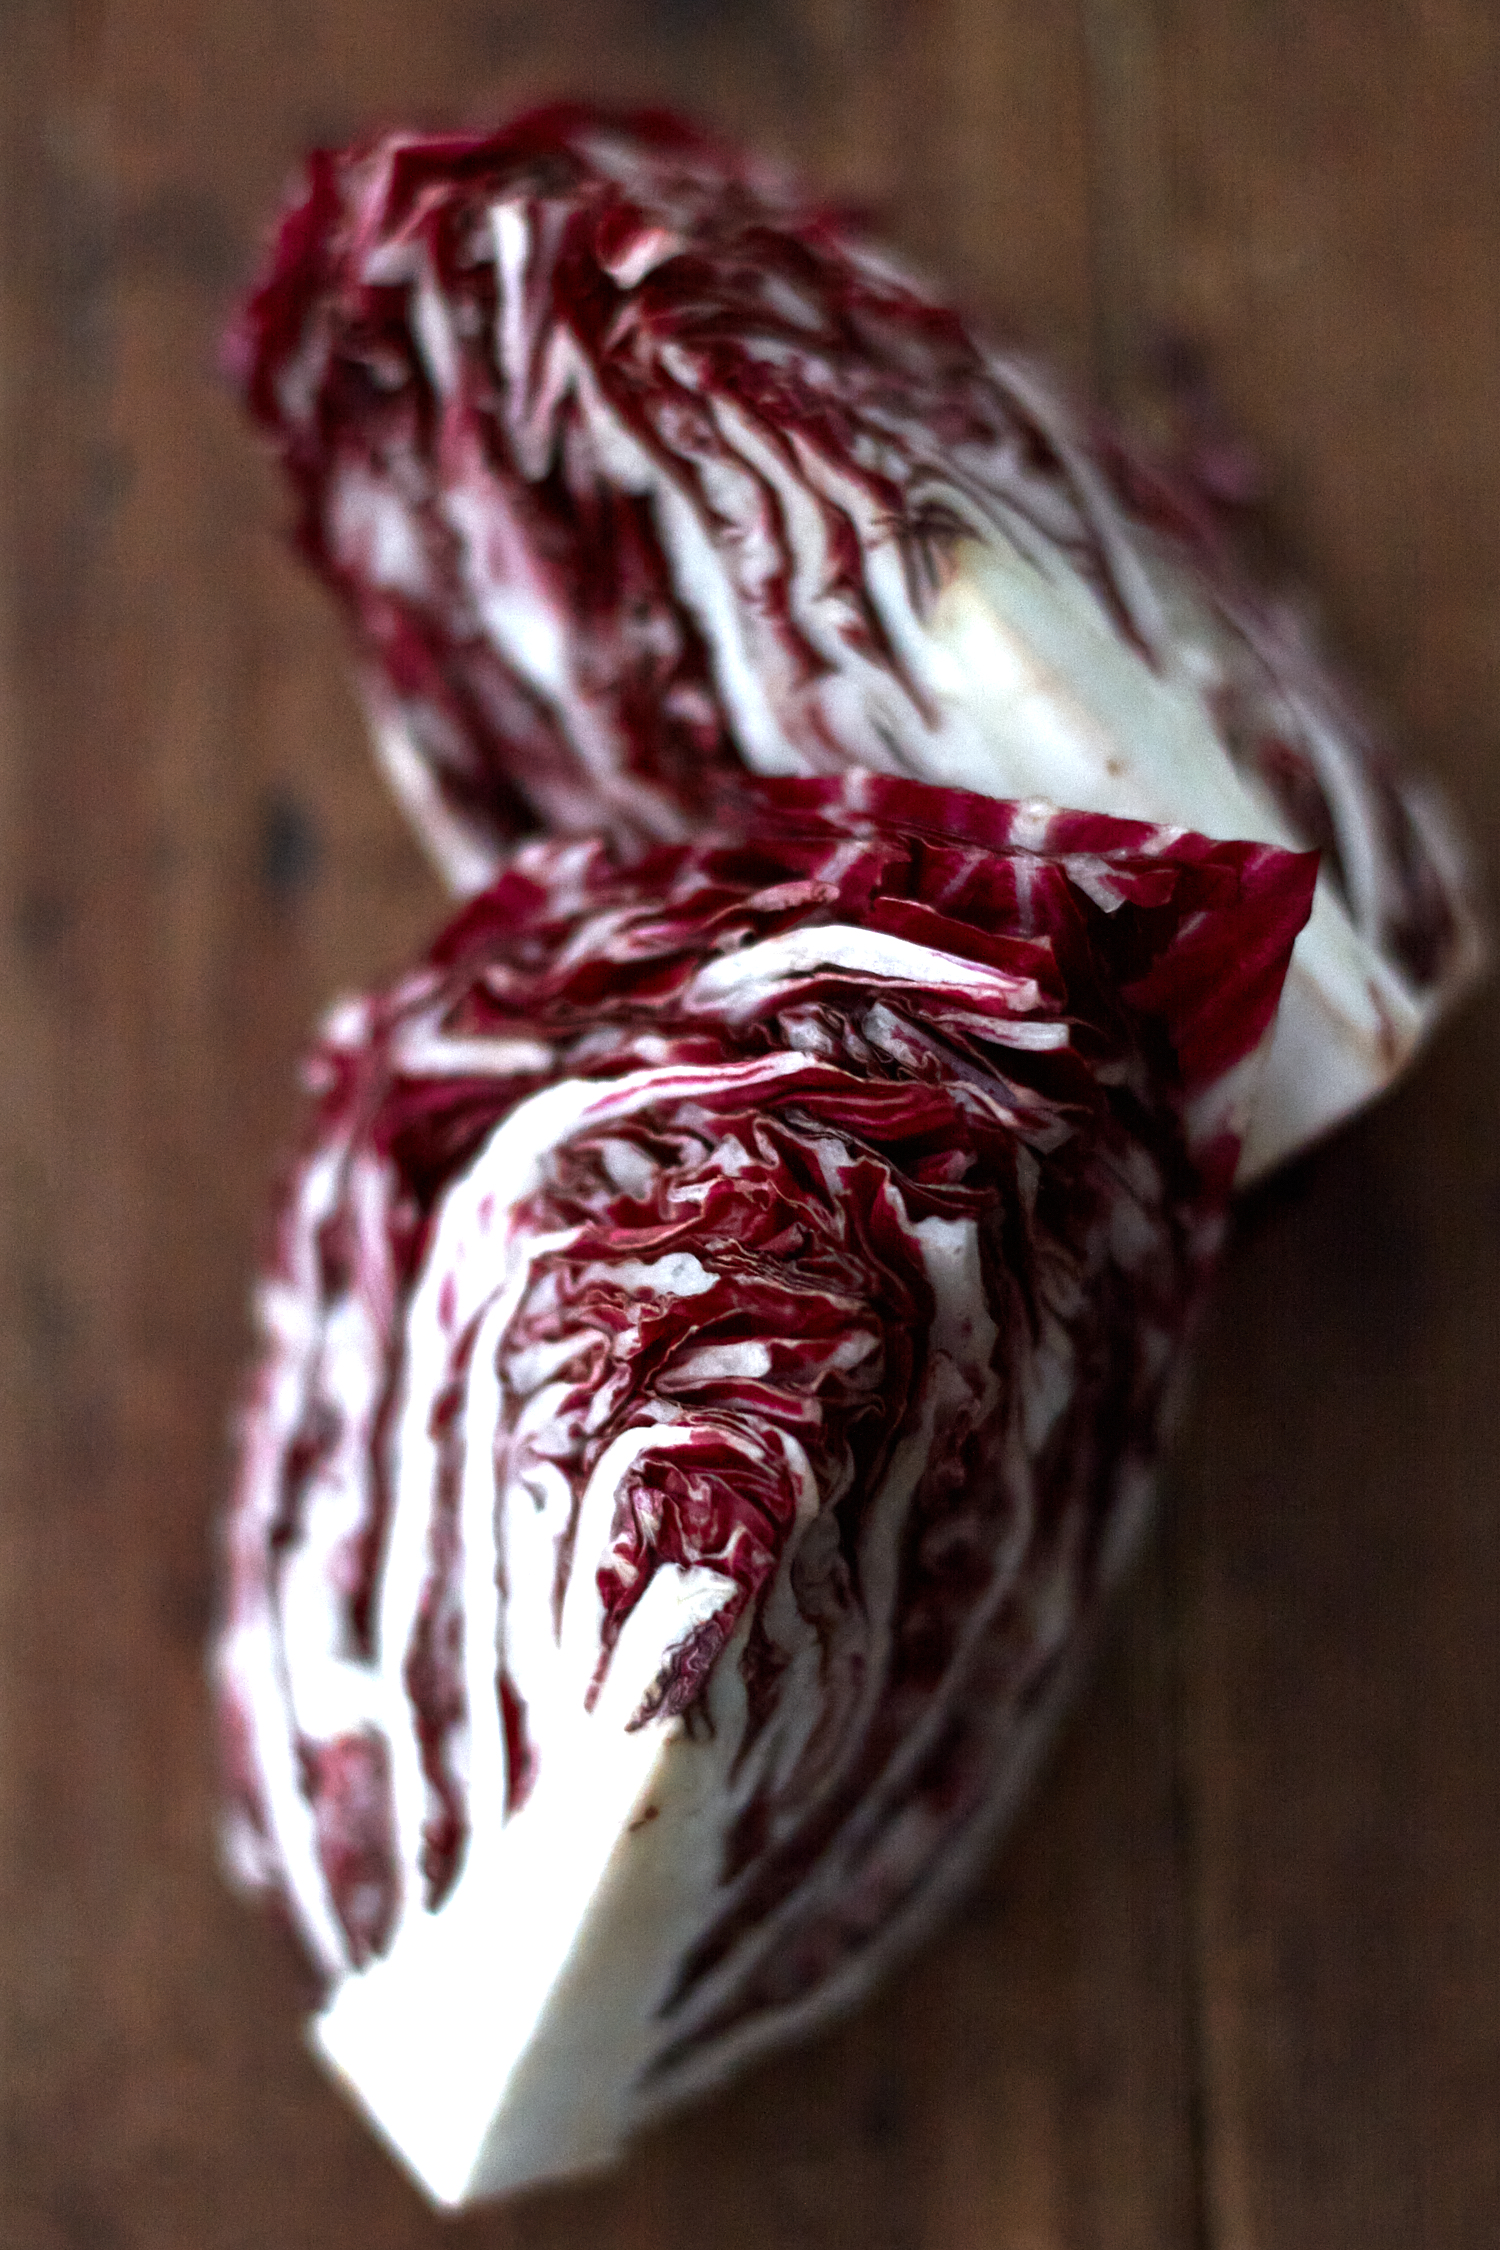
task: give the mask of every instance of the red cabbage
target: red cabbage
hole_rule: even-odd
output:
[[[1403,780],[1292,612],[1249,584],[1198,501],[1076,413],[1044,372],[990,346],[846,218],[768,167],[667,118],[555,106],[485,136],[401,135],[315,158],[231,344],[251,408],[276,439],[299,498],[299,541],[352,616],[377,742],[390,775],[454,886],[468,892],[490,877],[506,840],[534,825],[634,839],[683,839],[743,790],[745,773],[812,775],[862,768],[1323,851],[1319,897],[1297,957],[1242,1177],[1293,1152],[1389,1082],[1473,971],[1479,949],[1452,840],[1429,790]]]
[[[282,1899],[329,1988],[317,2040],[432,2196],[449,2203],[608,2159],[631,2128],[852,2002],[953,1893],[1021,1790],[1144,1513],[1183,1339],[1220,1239],[1246,1103],[1314,877],[1311,856],[867,776],[746,786],[733,824],[638,857],[595,839],[525,844],[393,988],[336,1009],[309,1066],[314,1108],[260,1293],[261,1356],[244,1408],[217,1672],[233,1787],[229,1854],[242,1881]]]

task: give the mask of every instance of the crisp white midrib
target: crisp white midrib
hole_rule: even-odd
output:
[[[682,997],[686,1011],[706,1010],[720,1016],[746,1012],[828,970],[844,970],[863,981],[888,978],[929,990],[961,991],[979,998],[989,997],[1019,1015],[1041,1009],[1041,994],[1035,981],[893,935],[847,925],[829,924],[791,930],[744,949],[714,958],[695,974]]]

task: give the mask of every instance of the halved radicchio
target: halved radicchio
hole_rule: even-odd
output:
[[[281,1896],[330,1989],[316,2041],[432,2196],[448,2203],[608,2160],[631,2128],[851,2003],[951,1894],[1018,1796],[1078,1666],[1088,1624],[1141,1523],[1182,1337],[1220,1238],[1247,1097],[1315,874],[1309,856],[856,774],[748,790],[738,828],[633,860],[594,840],[526,844],[403,982],[334,1012],[311,1065],[314,1123],[283,1200],[259,1308],[263,1350],[244,1413],[218,1674],[234,1788],[230,1856],[243,1881]]]
[[[1294,613],[1249,585],[1203,507],[1106,433],[1087,428],[1035,366],[989,347],[884,250],[773,170],[658,114],[611,117],[569,105],[536,112],[487,137],[398,135],[340,154],[319,154],[232,339],[232,357],[255,414],[275,435],[300,499],[300,543],[353,616],[377,744],[392,780],[455,888],[467,893],[491,877],[504,840],[532,825],[678,840],[755,774],[821,775],[856,767],[1324,852],[1316,905],[1295,959],[1242,1178],[1291,1154],[1388,1084],[1475,968],[1479,947],[1447,827],[1429,791],[1400,779]]]

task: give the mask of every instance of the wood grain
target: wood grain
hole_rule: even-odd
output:
[[[441,902],[370,771],[333,618],[281,548],[281,496],[212,373],[217,327],[299,149],[395,117],[479,117],[555,87],[684,103],[890,208],[893,231],[989,318],[1011,320],[1130,409],[1150,409],[1149,357],[1164,332],[1193,338],[1269,468],[1277,549],[1321,591],[1333,632],[1495,855],[1500,814],[1499,25],[1482,0],[1078,0],[558,0],[545,12],[512,0],[4,0],[0,133],[0,1007],[4,1253],[0,1313],[0,2240],[8,2250],[389,2250],[445,2241],[544,2250],[872,2245],[937,2250],[1470,2250],[1500,2216],[1500,1663],[1497,1639],[1497,1045],[1493,996],[1471,1009],[1408,1090],[1251,1207],[1209,1330],[1164,1521],[1055,1769],[958,1925],[855,2021],[646,2139],[615,2178],[444,2225],[430,2216],[303,2054],[294,1965],[218,1883],[202,1646],[245,1293],[267,1179],[295,1112],[294,1057],[318,1008],[420,943]]]

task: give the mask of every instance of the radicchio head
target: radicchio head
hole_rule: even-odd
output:
[[[1296,1150],[1387,1084],[1473,970],[1479,949],[1447,828],[1428,791],[1401,781],[1295,615],[1247,583],[1202,507],[1109,436],[1086,427],[1044,373],[987,345],[886,252],[779,174],[667,118],[555,107],[482,137],[401,135],[311,161],[306,197],[284,218],[270,269],[235,331],[234,358],[255,413],[275,433],[300,497],[300,541],[355,619],[376,737],[392,779],[460,892],[488,879],[505,838],[534,823],[640,839],[685,837],[752,773],[818,776],[851,766],[1324,851],[1316,911],[1298,951],[1242,1177]]]
[[[525,845],[404,981],[334,1013],[311,1065],[314,1122],[283,1199],[260,1305],[262,1353],[245,1409],[218,1672],[234,1787],[230,1855],[244,1881],[280,1894],[330,1990],[317,2040],[431,2193],[446,2203],[606,2159],[632,2126],[850,2002],[950,1893],[1021,1788],[1145,1506],[1182,1336],[1220,1236],[1246,1098],[1314,879],[1309,857],[866,776],[752,788],[735,829],[633,860],[596,841]]]

